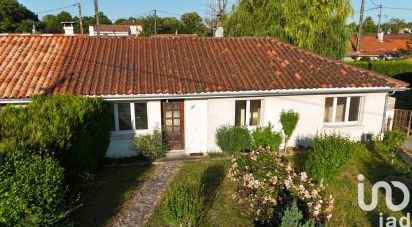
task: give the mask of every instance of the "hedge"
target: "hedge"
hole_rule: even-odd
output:
[[[33,102],[25,107],[18,107],[8,106],[0,111],[0,138],[4,139],[15,140],[19,148],[26,151],[37,154],[49,154],[55,156],[66,171],[65,173],[69,180],[74,180],[80,174],[97,169],[104,157],[110,138],[110,128],[111,122],[109,105],[100,98],[87,98],[78,96],[62,95],[54,96],[37,96],[33,97]]]
[[[17,150],[14,142],[3,140],[0,146],[0,226],[51,226],[61,222],[68,214],[65,200],[67,191],[64,182],[64,171],[55,158],[49,155],[31,154],[28,152]]]
[[[412,76],[412,61],[407,61],[400,60],[396,61],[364,61],[348,62],[348,64],[365,69],[366,69],[381,73],[386,75],[393,76],[400,75],[398,74],[410,73],[411,78]]]

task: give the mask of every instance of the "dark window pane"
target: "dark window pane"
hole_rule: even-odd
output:
[[[244,126],[245,126],[246,118],[246,101],[242,100],[243,101],[236,101],[235,106],[235,125]]]
[[[130,108],[130,104],[128,103],[118,103],[118,108],[119,126],[119,130],[132,130],[131,115]]]
[[[135,117],[136,129],[148,129],[147,114],[147,107],[146,103],[135,103]]]
[[[325,101],[325,107],[324,118],[324,122],[332,122],[333,106],[333,102],[334,98],[326,98]]]
[[[351,97],[349,112],[349,121],[358,121],[359,113],[360,101],[360,97]]]
[[[250,118],[249,125],[254,126],[259,125],[260,123],[260,119],[261,101],[259,100],[251,100],[250,103]]]

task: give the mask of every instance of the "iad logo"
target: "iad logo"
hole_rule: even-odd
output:
[[[378,201],[378,190],[382,187],[385,191],[386,206],[393,211],[400,211],[406,208],[410,200],[410,193],[407,187],[402,183],[398,181],[390,181],[393,186],[400,189],[403,193],[404,197],[402,202],[397,205],[393,204],[392,199],[392,189],[390,184],[384,181],[380,181],[374,184],[372,188],[372,196],[370,205],[365,203],[364,192],[364,185],[363,181],[365,177],[361,174],[357,176],[359,181],[358,186],[358,204],[362,210],[366,211],[370,211],[376,208]],[[411,214],[407,213],[406,217],[402,217],[399,221],[399,226],[410,226],[410,215]],[[395,217],[386,217],[386,226],[396,226],[397,221]],[[384,226],[384,221],[381,212],[379,220],[380,226]]]
[[[364,182],[363,184],[364,176],[361,174],[357,176],[359,181],[358,186],[358,206],[365,211],[370,211],[376,208],[378,201],[378,192],[379,188],[385,189],[386,195],[386,204],[388,208],[394,211],[400,211],[406,208],[410,200],[410,193],[407,187],[402,183],[398,181],[391,181],[394,187],[398,188],[403,192],[404,196],[402,203],[398,205],[394,205],[392,201],[392,189],[388,182],[380,181],[375,183],[372,188],[372,199],[371,204],[367,205],[364,200]]]

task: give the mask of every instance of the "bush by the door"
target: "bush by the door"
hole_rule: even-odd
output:
[[[226,125],[218,128],[215,136],[216,142],[220,149],[224,152],[230,154],[236,154],[250,149],[251,137],[248,129],[242,126],[232,126]]]
[[[162,133],[159,129],[155,129],[152,133],[138,136],[133,139],[133,147],[135,151],[139,154],[141,154],[146,157],[153,161],[165,155],[167,151],[167,145],[164,139],[163,138]]]

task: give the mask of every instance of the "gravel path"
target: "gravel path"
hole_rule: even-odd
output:
[[[131,199],[123,206],[119,212],[114,218],[112,222],[111,226],[115,227],[124,226],[143,226],[147,221],[150,217],[156,206],[160,200],[164,192],[179,169],[181,165],[182,161],[170,161],[168,162],[163,162],[156,165],[155,170],[152,176],[143,185],[139,190],[135,192]]]

